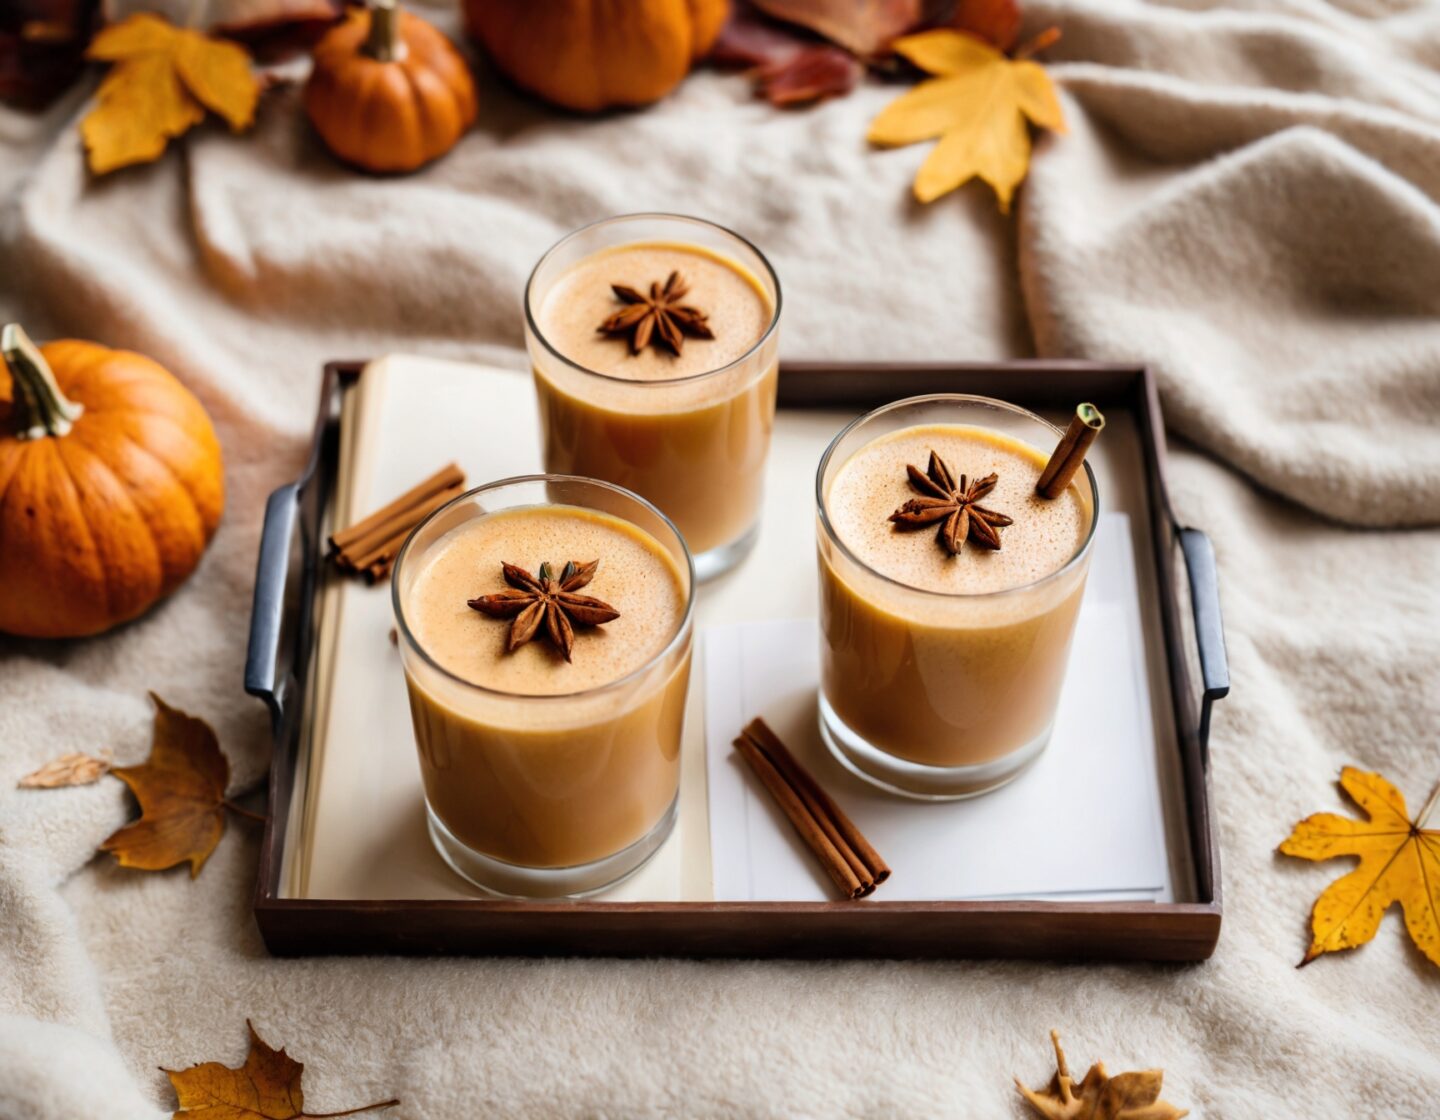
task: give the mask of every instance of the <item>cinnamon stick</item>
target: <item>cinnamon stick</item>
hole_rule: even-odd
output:
[[[761,719],[751,720],[734,744],[841,891],[850,899],[866,897],[890,876],[890,869],[854,824]]]
[[[356,541],[373,534],[378,527],[420,504],[437,493],[464,484],[464,474],[456,464],[451,463],[374,513],[330,537],[328,543],[334,552],[346,552]]]
[[[362,568],[366,565],[361,558],[370,556],[398,533],[406,532],[415,526],[428,510],[433,499],[427,499],[421,503],[404,510],[376,526],[335,553],[338,562],[344,567]],[[459,487],[441,493],[460,493]]]
[[[836,846],[853,856],[863,870],[863,874],[878,886],[890,878],[891,870],[858,828],[816,780],[794,757],[789,750],[763,719],[757,717],[745,728],[745,734],[763,750],[786,779],[804,798],[815,816],[834,829],[837,836]]]
[[[398,518],[389,520],[340,554],[341,565],[363,571],[381,560],[393,559],[410,533],[430,512],[464,492],[463,486],[457,485],[434,494]]]
[[[1058,498],[1068,487],[1083,463],[1087,451],[1104,427],[1105,421],[1099,410],[1090,402],[1078,405],[1067,429],[1036,484],[1036,492],[1048,499]]]
[[[453,462],[381,509],[331,537],[332,558],[343,571],[362,572],[371,583],[388,577],[395,558],[411,532],[427,515],[464,492],[464,474]]]
[[[827,837],[796,792],[784,779],[760,749],[748,738],[741,736],[733,744],[764,785],[806,844],[819,859],[827,872],[846,897],[852,899],[861,898],[869,892],[848,863]]]

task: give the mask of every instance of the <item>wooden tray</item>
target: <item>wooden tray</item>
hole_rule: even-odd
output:
[[[363,362],[332,362],[325,368],[311,454],[299,479],[275,491],[267,505],[257,571],[244,687],[270,708],[274,749],[254,911],[264,942],[274,954],[396,953],[741,957],[870,957],[893,958],[1048,957],[1184,961],[1205,959],[1213,952],[1221,925],[1218,846],[1212,821],[1206,748],[1211,705],[1229,691],[1213,551],[1203,532],[1177,524],[1166,491],[1164,430],[1153,379],[1145,367],[1056,361],[992,363],[783,363],[779,383],[780,408],[850,408],[858,412],[902,397],[935,392],[967,392],[999,397],[1036,409],[1071,408],[1077,400],[1092,400],[1109,414],[1130,411],[1138,431],[1171,707],[1184,791],[1185,833],[1196,901],[1170,903],[1001,901],[865,902],[669,902],[457,900],[356,901],[282,898],[279,887],[313,636],[314,597],[324,546],[319,530],[337,465],[341,384],[359,374]]]

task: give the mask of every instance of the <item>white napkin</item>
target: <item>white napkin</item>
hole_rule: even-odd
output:
[[[1168,900],[1172,898],[1149,690],[1145,666],[1130,521],[1123,513],[1102,516],[1051,745],[1025,773],[1001,790],[966,801],[937,803],[904,799],[873,789],[844,770],[823,747],[817,728],[818,628],[813,618],[711,626],[705,633],[707,762],[715,899],[827,901],[834,893],[827,876],[730,744],[748,720],[761,715],[856,823],[894,870],[875,898],[886,901],[997,898]]]

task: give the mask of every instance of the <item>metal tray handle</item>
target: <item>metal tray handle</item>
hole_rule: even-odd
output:
[[[280,646],[284,629],[293,540],[299,520],[301,483],[293,482],[276,489],[267,501],[257,565],[245,675],[245,691],[264,700],[271,713],[272,723],[279,727],[283,713],[286,680],[279,674]]]
[[[1220,605],[1217,566],[1212,543],[1204,532],[1193,528],[1179,527],[1177,535],[1187,569],[1202,687],[1198,731],[1203,758],[1208,760],[1208,738],[1213,703],[1227,695],[1231,686]]]

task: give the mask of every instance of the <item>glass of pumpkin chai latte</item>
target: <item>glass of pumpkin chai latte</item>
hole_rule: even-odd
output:
[[[689,678],[694,596],[693,565],[679,532],[654,506],[630,492],[596,480],[541,474],[505,480],[467,492],[434,512],[414,531],[397,558],[391,587],[399,646],[408,688],[431,840],[442,857],[464,878],[494,893],[522,897],[571,897],[599,891],[639,869],[662,844],[676,820],[682,726]]]
[[[734,567],[751,547],[758,530],[764,474],[775,413],[781,289],[774,271],[759,250],[738,235],[710,222],[676,215],[638,214],[603,220],[567,236],[546,253],[533,271],[525,294],[526,336],[538,395],[546,471],[604,479],[653,501],[680,528],[694,557],[698,579],[705,580]]]
[[[820,726],[825,744],[842,764],[862,778],[892,792],[926,799],[952,799],[984,793],[1010,781],[1043,752],[1050,738],[1087,573],[1099,506],[1097,484],[1088,463],[1052,500],[1037,493],[1037,485],[1062,432],[1023,408],[988,398],[947,394],[901,400],[861,417],[837,435],[818,466],[817,493],[821,650]]]

